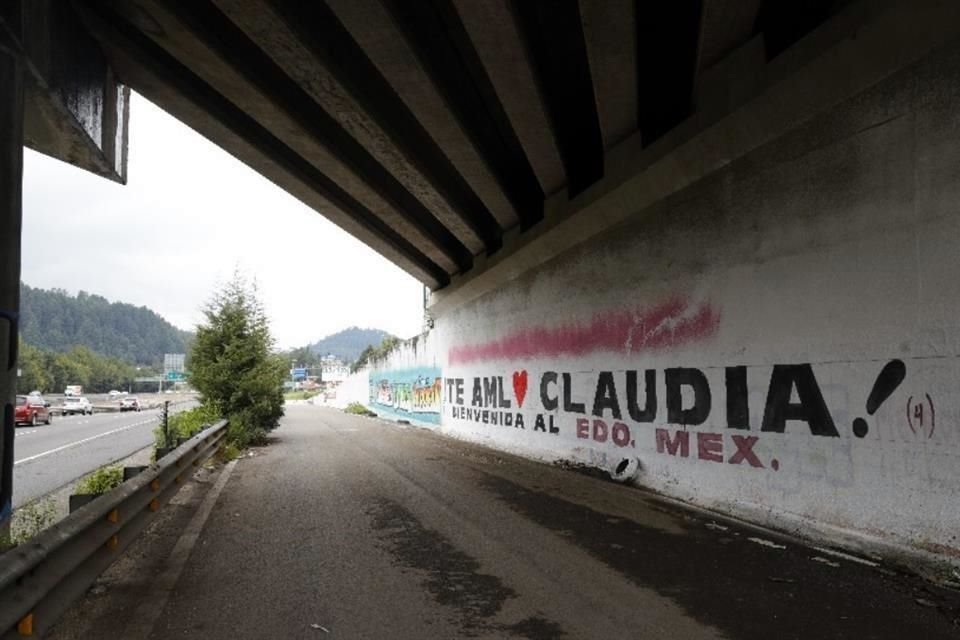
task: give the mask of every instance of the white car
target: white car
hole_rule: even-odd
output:
[[[83,414],[90,415],[94,413],[93,407],[86,397],[65,397],[63,403],[63,415]]]

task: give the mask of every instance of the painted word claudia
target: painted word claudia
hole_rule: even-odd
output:
[[[619,420],[625,416],[637,423],[661,422],[686,426],[695,426],[705,423],[713,409],[713,394],[705,374],[698,368],[669,368],[663,371],[665,394],[665,420],[660,411],[656,370],[614,372],[602,371],[597,373],[592,398],[574,398],[573,374],[548,371],[542,374],[540,381],[540,399],[545,410],[552,411],[561,408],[566,412]],[[783,433],[789,420],[806,422],[811,434],[819,436],[839,436],[810,364],[774,365],[768,387],[761,431]],[[726,427],[732,429],[750,429],[747,370],[745,366],[725,367],[726,405]],[[684,387],[690,388],[688,403],[684,401]],[[790,401],[796,391],[797,402]]]

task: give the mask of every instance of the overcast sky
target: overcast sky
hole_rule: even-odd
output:
[[[97,293],[111,300],[148,306],[179,327],[191,330],[200,319],[200,305],[237,269],[257,281],[279,347],[301,346],[352,325],[383,329],[405,338],[418,333],[422,323],[422,285],[344,231],[140,96],[134,96],[131,104],[128,185],[122,186],[27,149],[24,170],[24,219],[22,280],[31,286]]]

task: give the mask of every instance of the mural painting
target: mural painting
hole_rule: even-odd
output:
[[[442,374],[439,368],[420,367],[412,369],[400,370],[372,371],[369,375],[369,404],[374,411],[389,417],[436,424],[440,423],[442,399]]]

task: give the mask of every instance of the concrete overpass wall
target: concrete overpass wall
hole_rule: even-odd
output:
[[[395,412],[382,412],[375,394],[367,400],[382,416],[404,415],[448,434],[543,460],[569,460],[612,470],[622,465],[638,484],[702,506],[800,532],[960,563],[960,515],[955,498],[960,487],[960,253],[960,46],[950,45],[807,121],[694,184],[628,216],[625,222],[437,318],[435,329],[370,372],[370,388],[398,406]],[[442,380],[440,403],[417,405],[433,398],[416,388],[432,386],[434,377]],[[390,381],[410,387],[399,395],[391,398]]]

